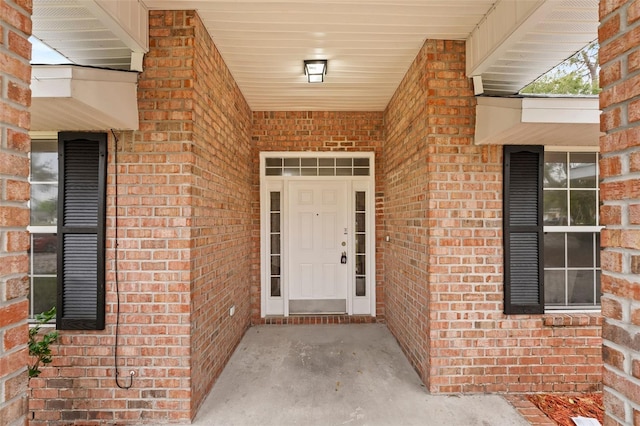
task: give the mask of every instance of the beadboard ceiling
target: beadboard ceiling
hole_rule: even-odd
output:
[[[196,9],[250,106],[254,110],[383,110],[426,39],[466,40],[484,30],[484,43],[495,43],[485,48],[487,59],[474,69],[484,80],[485,94],[510,95],[597,37],[598,15],[598,0],[258,0],[139,0],[140,10],[169,9]],[[110,25],[106,25],[98,4],[117,0],[34,0],[33,34],[76,64],[122,69],[131,68],[131,45]],[[497,36],[501,25],[500,15],[491,13],[506,5],[517,7],[534,5],[537,11],[527,20],[518,23],[509,37]],[[303,73],[303,59],[329,59],[328,71],[324,84],[308,84]]]

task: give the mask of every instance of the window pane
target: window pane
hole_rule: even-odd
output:
[[[594,267],[594,258],[593,235],[592,233],[567,233],[567,262],[569,267]]]
[[[596,153],[572,153],[570,156],[570,165],[569,169],[570,185],[571,188],[597,188],[596,173]]]
[[[336,166],[341,167],[347,167],[351,168],[352,166],[352,159],[350,158],[337,158],[336,161]]]
[[[365,247],[366,236],[363,234],[360,234],[356,235],[356,253],[357,253],[361,254],[366,253],[366,245]]]
[[[356,277],[356,296],[366,296],[366,278],[364,277]]]
[[[361,233],[361,232],[365,232],[365,213],[357,213],[356,216],[356,232]]]
[[[600,268],[600,259],[601,257],[600,252],[601,248],[600,239],[600,232],[596,233],[596,250],[597,248],[596,257],[596,267]]]
[[[356,258],[356,275],[365,275],[365,256],[363,255],[357,255]]]
[[[34,315],[44,312],[52,308],[56,304],[57,290],[57,277],[33,277],[33,295],[32,293],[33,301],[32,311]]]
[[[318,169],[316,168],[302,168],[301,171],[301,175],[304,176],[317,176],[318,174]]]
[[[280,297],[281,295],[280,277],[272,277],[271,280],[271,284],[270,295],[273,297]]]
[[[322,167],[334,167],[335,165],[335,158],[319,158],[319,165]]]
[[[355,203],[355,207],[357,212],[361,212],[365,211],[366,207],[365,202],[365,192],[361,191],[357,191],[355,196],[356,198]]]
[[[596,272],[595,270],[596,276],[596,303],[599,304],[601,303],[601,291],[602,293],[601,286],[601,271],[597,270]]]
[[[278,213],[271,213],[271,230],[269,230],[273,233],[279,233],[280,231],[280,214]]]
[[[272,234],[271,237],[271,253],[274,254],[279,254],[281,253],[280,248],[280,235],[278,234]]]
[[[568,277],[569,305],[575,305],[594,304],[594,270],[568,270]]]
[[[280,263],[281,257],[279,256],[271,256],[271,275],[273,275],[277,276],[281,275],[280,271],[281,269],[280,264],[281,266],[281,261]]]
[[[302,158],[301,161],[301,165],[304,167],[317,167],[318,158]]]
[[[289,166],[290,167],[300,166],[300,158],[286,158],[285,157],[284,162],[285,167]]]
[[[571,220],[570,225],[575,226],[592,226],[596,225],[596,215],[597,201],[596,199],[597,195],[596,191],[588,190],[572,190],[570,193],[570,204]]]
[[[57,152],[32,152],[31,157],[31,182],[58,182],[58,156]],[[38,145],[40,144],[34,144],[34,147]]]
[[[280,193],[278,192],[271,192],[270,195],[271,204],[270,209],[271,212],[279,212],[280,210]]]
[[[57,200],[58,186],[56,185],[44,184],[31,184],[31,207],[30,211],[31,215],[30,221],[31,225],[41,225],[45,226],[50,225],[56,225],[57,221]]]
[[[551,190],[549,191],[544,191],[544,197],[543,201],[544,205],[543,212],[543,224],[546,226],[563,226],[567,225],[567,219],[568,215],[567,208],[567,191],[561,190]]]
[[[544,179],[544,188],[567,188],[567,162],[566,153],[552,152],[545,152]]]
[[[565,266],[565,233],[545,233],[544,238],[544,268],[557,268]]]
[[[57,238],[55,234],[33,234],[31,251],[32,250],[33,269],[32,274],[40,275],[47,274],[57,274]]]
[[[544,271],[544,281],[545,305],[565,305],[565,271]]]
[[[354,158],[353,163],[354,161],[354,166],[361,167],[368,167],[369,165],[369,158]]]
[[[282,159],[283,158],[266,158],[266,166],[269,167],[281,167],[283,162]]]

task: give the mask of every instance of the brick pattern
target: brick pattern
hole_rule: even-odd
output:
[[[26,227],[29,223],[29,210],[27,204],[30,196],[28,182],[30,141],[27,131],[30,125],[30,116],[28,110],[31,100],[30,84],[31,70],[29,63],[31,55],[31,46],[27,39],[31,33],[31,20],[32,6],[31,1],[17,1],[5,0],[0,3],[0,81],[0,282],[0,423],[8,425],[26,424],[28,408],[27,401],[27,376],[26,367],[28,360],[27,342],[28,290],[28,258],[29,240]]]
[[[384,306],[385,302],[383,274],[384,248],[382,223],[384,219],[382,177],[384,173],[384,159],[382,155],[383,137],[383,112],[341,112],[313,111],[267,112],[259,111],[253,113],[252,140],[254,145],[253,166],[253,217],[254,223],[252,285],[251,300],[252,322],[258,324],[265,322],[260,317],[260,219],[259,188],[260,177],[259,172],[259,153],[263,151],[294,151],[317,152],[343,151],[356,152],[375,152],[376,182],[376,270],[376,310],[378,319],[384,318],[385,313]]]
[[[427,40],[385,112],[386,138],[384,150],[385,166],[385,232],[391,236],[385,259],[386,321],[431,392],[578,392],[598,389],[601,375],[600,334],[600,315],[567,315],[507,316],[503,315],[502,186],[502,147],[473,145],[475,103],[469,80],[465,75],[464,42]]]
[[[251,144],[252,113],[249,107],[200,20],[196,18],[195,27],[196,31],[195,72],[200,77],[196,81],[194,144],[195,163],[193,169],[194,180],[191,205],[193,209],[191,268],[192,278],[191,326],[192,330],[192,408],[194,413],[206,396],[250,323],[250,311],[251,255],[253,227],[252,216],[252,184],[253,150]],[[231,318],[229,312],[235,305],[235,314]]]
[[[600,105],[603,112],[601,119],[601,129],[605,134],[600,141],[601,157],[601,196],[603,225],[607,226],[602,232],[602,309],[604,317],[603,336],[605,425],[631,425],[640,423],[640,387],[637,382],[640,377],[640,351],[638,327],[640,319],[638,283],[640,236],[635,226],[639,223],[639,180],[635,175],[639,169],[640,149],[640,104],[637,99],[640,91],[640,0],[608,0],[600,2],[600,27],[599,32],[602,93],[600,97]]]
[[[32,425],[57,424],[124,424],[189,422],[249,324],[249,261],[246,255],[251,249],[251,189],[250,111],[195,12],[150,12],[150,51],[145,57],[145,71],[139,81],[140,131],[115,133],[119,141],[110,140],[108,178],[107,326],[103,332],[64,332],[52,366],[43,370],[42,377],[32,381]],[[120,294],[119,383],[129,384],[129,371],[135,371],[132,389],[117,389],[114,379],[114,352],[116,312],[116,267]],[[236,305],[235,316],[229,317],[229,307]],[[114,227],[117,197],[117,241]]]

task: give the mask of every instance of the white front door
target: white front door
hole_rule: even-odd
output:
[[[289,260],[288,265],[289,287],[289,310],[290,314],[301,313],[347,313],[348,263],[341,263],[342,254],[348,255],[349,218],[347,204],[347,181],[325,181],[288,181],[288,236]]]

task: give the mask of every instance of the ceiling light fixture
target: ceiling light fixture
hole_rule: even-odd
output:
[[[307,76],[309,83],[322,83],[324,80],[324,76],[327,71],[327,60],[304,60],[304,72]]]

